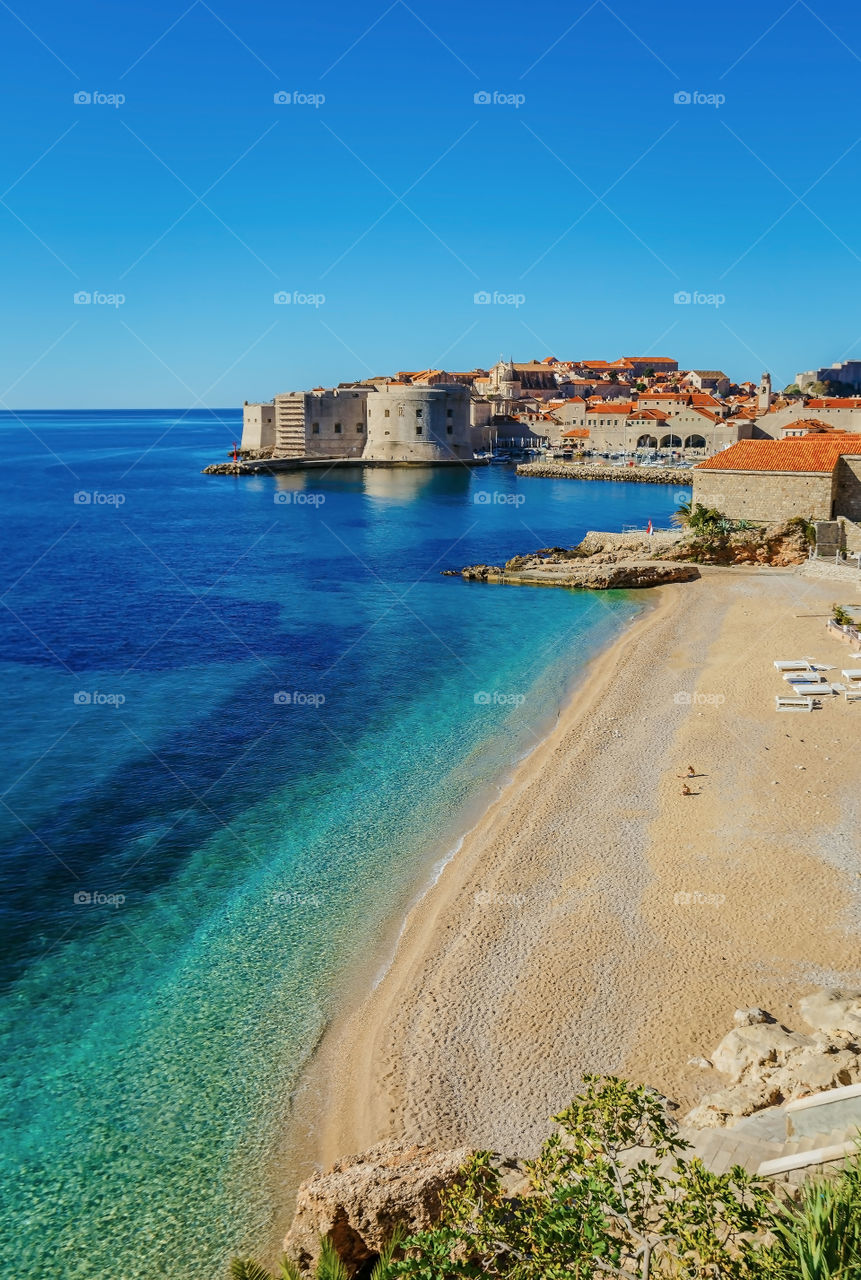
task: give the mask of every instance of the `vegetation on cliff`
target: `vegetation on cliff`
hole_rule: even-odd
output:
[[[737,1166],[720,1175],[709,1172],[698,1159],[688,1161],[664,1099],[653,1090],[611,1077],[587,1077],[582,1093],[555,1119],[559,1129],[545,1141],[536,1159],[519,1162],[520,1184],[510,1186],[511,1163],[487,1151],[472,1154],[441,1198],[439,1221],[432,1227],[395,1240],[373,1268],[373,1280],[453,1280],[488,1277],[498,1280],[599,1280],[604,1275],[633,1280],[861,1280],[861,1159],[855,1158],[838,1176],[808,1182],[796,1203],[769,1182],[755,1178]],[[349,1280],[327,1241],[317,1265],[316,1280]],[[233,1263],[233,1280],[270,1280],[268,1273],[249,1262]],[[303,1274],[285,1259],[279,1280],[298,1280]]]

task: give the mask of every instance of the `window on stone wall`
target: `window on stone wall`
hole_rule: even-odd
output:
[[[417,425],[415,430],[416,432],[416,436],[422,436],[423,432],[423,429],[421,425]]]
[[[357,433],[362,433],[364,428],[362,423],[360,423],[356,425],[356,429]]]
[[[416,411],[416,417],[418,418],[422,418],[423,416],[423,411],[421,408],[417,408]]]
[[[452,435],[453,433],[453,426],[449,424],[446,429],[448,435]]]
[[[390,417],[390,411],[391,410],[387,409],[384,411],[384,415],[386,418]]]
[[[317,421],[316,423],[312,423],[312,434],[319,434],[320,430],[320,425]]]
[[[403,405],[399,405],[398,408],[398,416],[403,416],[404,414],[404,409]]]
[[[452,416],[453,418],[453,411],[450,407],[447,411],[447,417],[451,418]]]
[[[342,430],[342,424],[338,422],[334,424],[334,431],[336,434],[340,434]]]

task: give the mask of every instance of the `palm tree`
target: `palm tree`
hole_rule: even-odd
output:
[[[275,1276],[253,1258],[233,1258],[230,1269],[232,1280],[304,1280],[296,1264],[284,1256],[281,1260],[278,1271]],[[349,1275],[330,1238],[324,1236],[321,1240],[320,1254],[314,1274],[314,1280],[349,1280]],[[383,1249],[371,1275],[371,1280],[386,1280],[389,1265],[407,1236],[405,1228],[398,1226]]]
[[[689,500],[682,500],[671,518],[673,523],[681,527],[686,527],[690,524],[692,513],[692,502]]]

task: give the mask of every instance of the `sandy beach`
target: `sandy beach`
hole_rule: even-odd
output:
[[[688,1065],[691,1056],[707,1055],[731,1024],[734,1009],[757,1003],[792,1025],[798,998],[817,984],[861,984],[861,870],[858,801],[861,766],[861,708],[833,695],[813,714],[775,713],[774,695],[786,690],[771,661],[806,656],[842,668],[850,648],[826,632],[825,621],[834,596],[849,601],[846,587],[806,579],[793,569],[706,569],[699,583],[661,588],[654,608],[594,664],[550,735],[531,755],[406,921],[393,962],[375,989],[365,988],[326,1034],[296,1100],[293,1129],[307,1170],[387,1138],[482,1146],[528,1154],[548,1131],[548,1117],[570,1100],[584,1072],[618,1073],[650,1084],[687,1106],[722,1083],[717,1073]],[[691,797],[680,794],[687,765],[695,767]]]

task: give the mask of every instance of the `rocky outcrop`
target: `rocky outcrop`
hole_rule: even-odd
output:
[[[785,524],[728,533],[707,533],[688,531],[677,544],[665,552],[665,558],[690,560],[697,563],[718,565],[755,564],[784,567],[806,563],[808,558],[809,546],[802,522],[792,521]]]
[[[800,1002],[801,1015],[812,1030],[809,1034],[793,1031],[781,1025],[763,1009],[738,1010],[734,1017],[735,1025],[710,1056],[713,1067],[729,1078],[727,1087],[706,1095],[685,1119],[685,1123],[702,1128],[734,1125],[737,1120],[764,1108],[861,1080],[861,993],[833,989],[812,993]]]
[[[666,561],[659,558],[660,549],[672,547],[681,540],[681,533],[665,533],[650,539],[641,534],[604,534],[589,532],[577,548],[554,547],[512,557],[503,566],[483,564],[468,566],[460,570],[443,571],[449,576],[458,574],[466,580],[555,586],[596,590],[615,589],[634,589],[694,580],[701,575],[693,564]]]
[[[589,462],[577,463],[553,462],[537,462],[518,465],[516,474],[542,478],[616,481],[658,484],[670,484],[690,486],[691,482],[690,470],[683,468],[602,465]]]
[[[553,547],[511,557],[504,566],[483,564],[443,572],[477,581],[549,585],[583,589],[640,588],[698,579],[697,564],[727,565],[746,564],[789,566],[806,562],[808,545],[801,522],[791,521],[783,526],[710,534],[682,529],[656,531],[650,536],[642,532],[616,533],[590,531],[576,547]]]
[[[318,1256],[321,1237],[329,1237],[350,1274],[380,1252],[398,1224],[410,1231],[428,1229],[439,1220],[441,1192],[457,1183],[458,1171],[471,1153],[467,1148],[443,1151],[421,1146],[403,1146],[393,1142],[382,1143],[357,1156],[337,1162],[328,1173],[316,1174],[300,1186],[295,1215],[284,1244],[285,1253],[304,1270],[312,1270]]]

